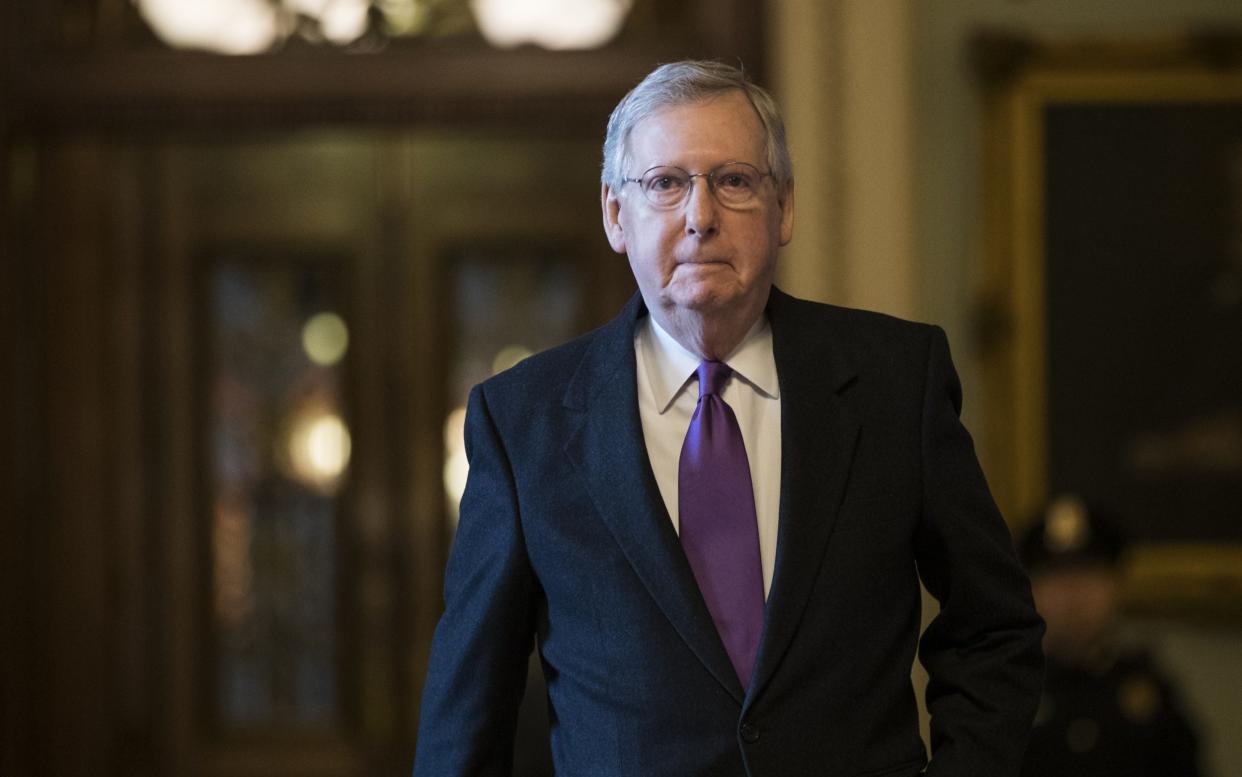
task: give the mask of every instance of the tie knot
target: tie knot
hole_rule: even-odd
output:
[[[711,395],[719,396],[726,382],[732,374],[732,370],[728,365],[721,362],[705,360],[701,362],[697,370],[700,392],[700,397]]]

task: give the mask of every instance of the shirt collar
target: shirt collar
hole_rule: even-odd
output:
[[[700,361],[699,357],[687,350],[660,326],[649,314],[640,325],[646,325],[646,331],[640,333],[640,345],[644,350],[649,385],[659,412],[663,415],[687,383],[691,381]],[[771,328],[766,316],[761,316],[734,351],[723,360],[741,380],[766,397],[774,399],[779,398],[779,385],[773,352]]]

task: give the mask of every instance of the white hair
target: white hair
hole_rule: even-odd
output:
[[[731,91],[740,91],[755,110],[765,132],[764,142],[768,168],[780,191],[785,191],[792,178],[792,167],[784,123],[775,101],[767,91],[750,81],[742,70],[719,62],[704,60],[687,60],[660,66],[649,74],[621,100],[610,115],[603,149],[602,182],[616,190],[624,183],[624,166],[627,160],[629,136],[639,122],[661,108],[695,103]]]

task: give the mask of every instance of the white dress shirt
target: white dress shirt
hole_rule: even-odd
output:
[[[770,590],[776,553],[781,473],[780,395],[770,325],[762,316],[731,355],[723,360],[734,372],[720,396],[732,408],[740,426],[748,460],[754,492],[765,599]],[[675,531],[679,531],[678,497],[680,453],[699,395],[695,373],[701,359],[684,348],[648,314],[637,323],[634,342],[637,365],[637,393],[644,440],[654,475]]]

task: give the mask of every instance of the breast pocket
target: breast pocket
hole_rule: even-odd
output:
[[[915,519],[913,510],[894,493],[849,500],[841,507],[829,541],[829,551],[832,567],[842,580],[851,580],[855,584],[875,593],[903,582],[913,564],[912,541]]]
[[[899,501],[895,495],[888,492],[848,498],[839,511],[834,533],[859,531],[860,530],[881,530],[892,525],[899,520]]]

